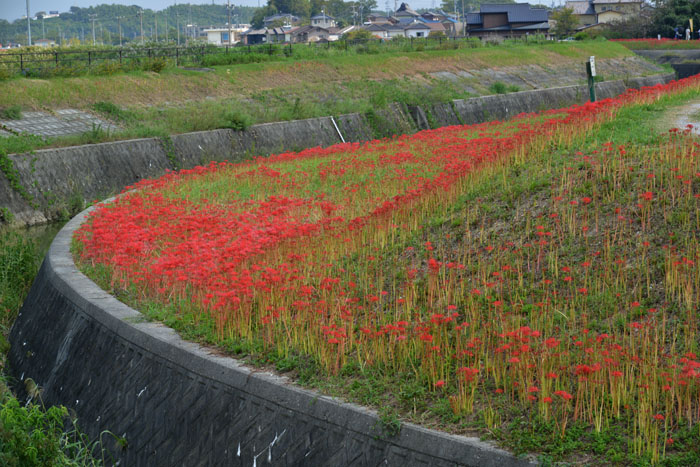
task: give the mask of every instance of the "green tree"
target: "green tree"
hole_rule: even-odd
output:
[[[260,8],[256,10],[252,18],[251,22],[252,28],[259,29],[263,27],[263,22],[265,17],[271,16],[277,13],[276,7],[272,5],[267,5],[266,7]]]
[[[553,29],[552,28],[552,33],[559,37],[564,37],[571,36],[578,26],[578,19],[572,8],[563,8],[552,13],[550,16],[550,21],[557,21]]]
[[[342,39],[352,42],[365,42],[370,40],[374,38],[371,32],[365,29],[356,28],[358,29],[354,29],[343,35]]]
[[[268,0],[268,6],[274,6],[279,13],[289,13],[304,18],[310,17],[311,9],[311,4],[310,0]]]
[[[657,5],[652,18],[651,35],[661,34],[664,37],[670,38],[674,37],[674,30],[677,26],[683,30],[682,36],[684,36],[685,27],[689,27],[689,19],[693,19],[696,32],[700,23],[700,4],[693,1],[685,0],[668,0]]]

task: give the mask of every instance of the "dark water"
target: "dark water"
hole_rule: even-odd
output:
[[[35,243],[37,253],[42,260],[49,248],[55,236],[65,224],[65,222],[53,222],[53,223],[36,226],[11,229],[0,229],[0,234],[9,231],[16,233],[27,239],[31,239]]]

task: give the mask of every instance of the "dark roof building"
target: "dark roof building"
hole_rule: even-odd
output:
[[[420,16],[417,12],[412,9],[405,3],[401,3],[400,7],[397,9],[394,15],[396,17],[409,17],[416,18]]]
[[[264,26],[267,27],[271,26],[272,24],[280,22],[284,24],[295,24],[300,21],[299,17],[286,13],[280,13],[264,18],[263,21]]]
[[[530,34],[542,33],[547,34],[549,30],[548,11],[544,9],[532,8],[530,4],[525,3],[515,4],[482,4],[479,13],[470,13],[466,15],[467,25],[467,31],[470,35],[480,37],[491,36],[518,37]]]

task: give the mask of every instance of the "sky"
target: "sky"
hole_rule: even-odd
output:
[[[36,12],[57,10],[61,12],[68,12],[71,6],[77,6],[83,8],[104,3],[111,4],[138,5],[144,8],[162,10],[174,4],[174,0],[55,0],[30,0],[30,15],[34,16]],[[26,0],[0,0],[0,18],[12,21],[20,18],[26,14]],[[408,0],[408,4],[413,8],[430,8],[440,5],[441,0]],[[267,0],[232,0],[231,3],[236,5],[255,6],[267,4]],[[179,0],[179,4],[210,4],[212,1],[194,0],[188,1]],[[385,8],[386,0],[377,0],[378,8],[381,9]],[[226,0],[213,0],[217,4],[225,4]],[[530,3],[541,3],[540,0],[531,0]],[[389,3],[393,9],[393,0]],[[398,0],[399,5],[402,0]],[[551,4],[551,0],[546,1]]]

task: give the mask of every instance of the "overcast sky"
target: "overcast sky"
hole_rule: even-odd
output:
[[[174,4],[174,0],[47,0],[30,0],[30,15],[34,16],[36,12],[57,10],[61,12],[69,11],[71,6],[77,6],[83,8],[104,3],[111,4],[138,5],[148,9],[162,10]],[[26,0],[0,0],[0,18],[12,21],[20,18],[26,14]],[[435,5],[439,7],[441,0],[408,0],[408,4],[413,8],[431,8]],[[231,0],[231,3],[236,5],[255,6],[267,4],[267,0]],[[212,0],[192,0],[188,2],[180,0],[178,4],[210,4]],[[378,8],[384,10],[386,0],[377,0]],[[217,4],[225,4],[226,0],[213,0]],[[530,3],[542,3],[542,0],[531,0]],[[389,4],[393,8],[393,0]],[[549,5],[552,0],[546,0]],[[398,0],[399,5],[402,0]]]

